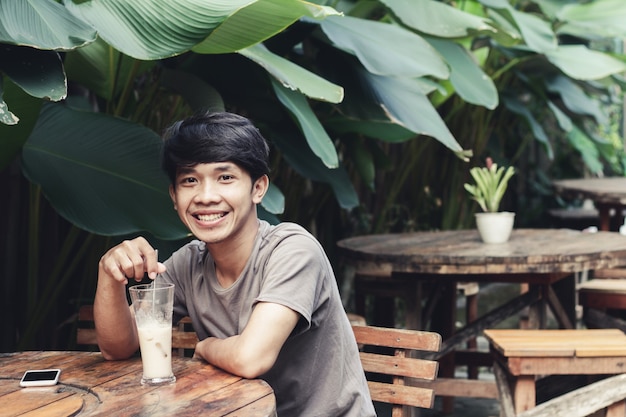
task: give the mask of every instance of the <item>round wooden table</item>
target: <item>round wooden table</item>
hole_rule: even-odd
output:
[[[589,270],[614,268],[626,265],[626,236],[611,232],[586,233],[567,229],[515,229],[508,242],[500,244],[483,244],[476,230],[466,230],[370,235],[354,237],[339,241],[338,246],[344,262],[354,266],[357,271],[372,270],[392,279],[399,278],[416,284],[416,306],[406,306],[413,309],[424,329],[429,322],[429,329],[439,332],[444,339],[441,352],[433,358],[441,360],[440,376],[451,378],[454,374],[454,356],[450,355],[487,329],[493,327],[528,307],[529,319],[525,325],[532,328],[546,328],[548,306],[561,326],[565,328],[575,328],[575,273]],[[463,282],[500,282],[521,284],[527,289],[518,296],[492,309],[476,320],[460,329],[456,330],[456,283]],[[443,384],[438,377],[441,389],[436,395],[484,396],[497,394],[492,387],[478,385],[473,389],[465,385]]]
[[[580,198],[592,200],[598,210],[600,218],[600,230],[606,231],[610,230],[611,222],[611,213],[613,210],[620,226],[623,221],[623,211],[626,207],[626,177],[610,177],[606,178],[584,178],[553,181],[553,185],[556,192],[566,198]]]
[[[526,282],[525,274],[537,274],[535,282],[545,282],[545,277],[539,277],[540,274],[581,272],[585,270],[616,267],[626,264],[626,237],[613,232],[585,233],[568,229],[514,229],[508,242],[500,244],[483,244],[476,230],[464,230],[371,235],[359,236],[338,241],[338,246],[346,261],[354,264],[361,268],[372,268],[397,273],[414,273],[438,275],[437,279],[459,276],[465,280],[477,280],[492,281],[490,274],[498,274],[507,282]]]
[[[99,352],[73,352],[29,351],[0,355],[0,414],[7,417],[21,415],[49,417],[64,416],[117,416],[121,415],[152,416],[197,416],[201,415],[220,416],[232,415],[251,416],[276,416],[274,393],[269,385],[261,380],[248,380],[230,374],[197,359],[174,357],[172,366],[177,380],[173,384],[157,386],[142,386],[140,382],[142,371],[141,361],[139,357],[121,361],[106,361]],[[51,387],[20,388],[19,381],[26,369],[58,368],[62,370],[59,384]]]

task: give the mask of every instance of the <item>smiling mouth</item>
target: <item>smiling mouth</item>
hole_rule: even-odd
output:
[[[196,215],[195,217],[199,220],[204,222],[208,222],[218,220],[226,215],[224,214],[226,213],[216,213],[214,214],[208,214]]]

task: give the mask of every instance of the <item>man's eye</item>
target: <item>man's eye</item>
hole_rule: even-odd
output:
[[[225,174],[220,176],[220,180],[224,181],[228,181],[233,179],[234,177],[231,175]]]
[[[192,177],[184,177],[186,178],[182,178],[180,181],[181,184],[188,184],[195,183],[196,181],[196,179]]]

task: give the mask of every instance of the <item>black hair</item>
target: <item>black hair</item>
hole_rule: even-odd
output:
[[[200,163],[224,162],[228,161],[236,164],[250,175],[253,182],[264,175],[269,174],[269,147],[265,139],[249,119],[233,113],[225,112],[202,112],[176,122],[166,129],[163,136],[162,167],[174,185],[178,169],[182,167],[191,167]]]

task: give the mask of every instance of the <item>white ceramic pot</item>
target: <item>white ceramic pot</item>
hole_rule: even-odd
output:
[[[497,212],[493,213],[484,212],[475,214],[477,228],[484,243],[503,243],[508,241],[513,228],[515,213],[509,212]]]

